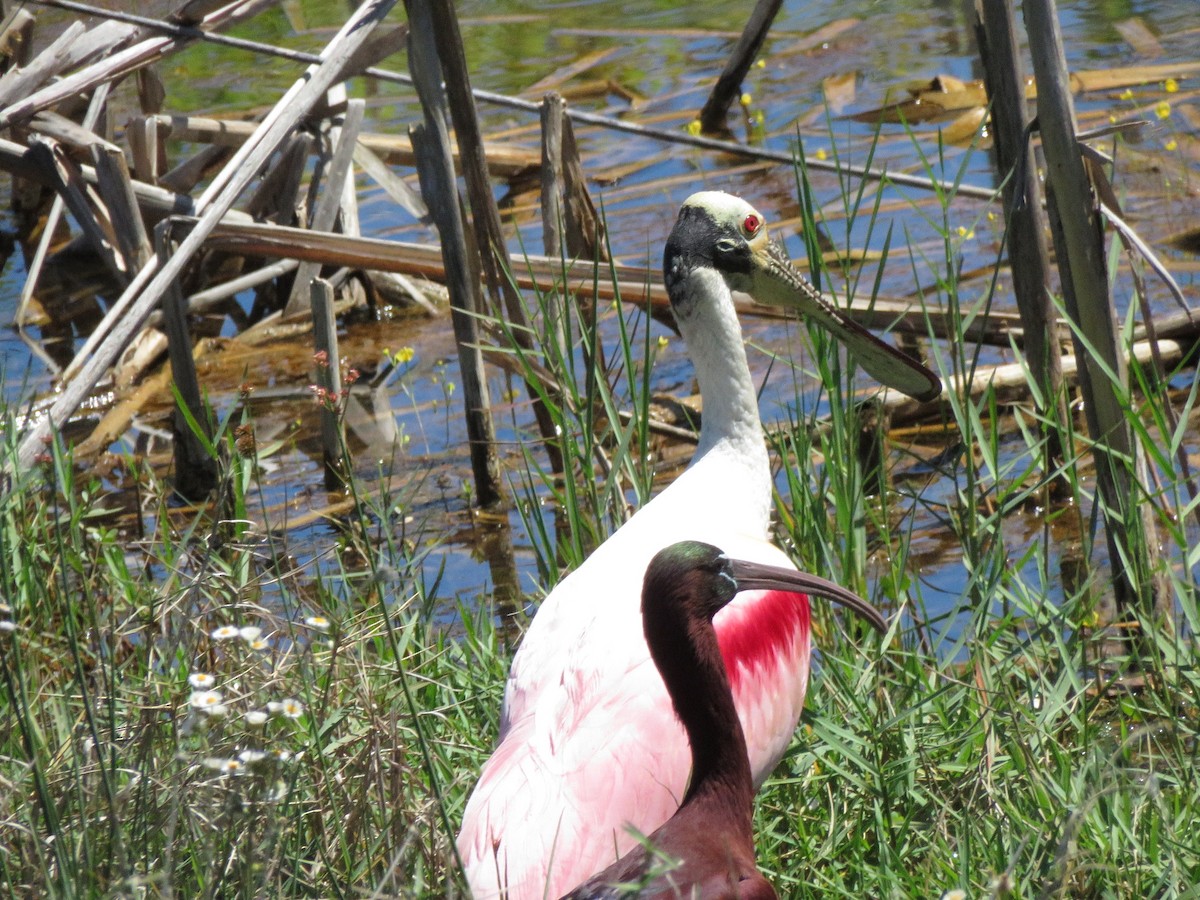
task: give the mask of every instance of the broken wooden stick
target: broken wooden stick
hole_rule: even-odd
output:
[[[290,88],[260,126],[261,134],[236,153],[197,205],[204,213],[162,269],[152,260],[137,274],[105,318],[114,322],[107,336],[86,359],[45,416],[23,438],[18,448],[15,466],[27,472],[52,430],[60,429],[111,366],[127,342],[161,300],[169,284],[176,280],[265,160],[333,83],[341,80],[347,59],[394,5],[394,0],[368,0],[353,13],[322,54],[323,61]]]
[[[352,178],[351,167],[353,149],[362,126],[365,103],[360,99],[351,100],[347,109],[342,126],[330,135],[335,144],[331,151],[321,195],[311,218],[310,228],[315,231],[332,232],[342,199],[344,186],[348,177]],[[319,267],[307,262],[298,269],[291,293],[284,310],[285,317],[299,312],[316,294],[310,291],[309,284],[316,275]]]

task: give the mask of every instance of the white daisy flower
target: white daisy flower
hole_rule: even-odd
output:
[[[192,693],[189,698],[189,704],[195,708],[209,711],[222,705],[222,696],[220,692],[212,690],[197,690]]]
[[[273,701],[268,703],[268,709],[270,712],[282,715],[288,718],[295,719],[304,714],[304,707],[301,702],[293,698],[287,698],[282,701]]]

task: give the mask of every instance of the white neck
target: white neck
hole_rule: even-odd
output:
[[[692,465],[696,466],[709,454],[736,461],[764,496],[744,499],[748,504],[752,500],[766,512],[770,504],[770,470],[755,390],[750,374],[740,327],[729,288],[719,274],[709,269],[698,269],[689,274],[683,287],[696,299],[688,308],[686,316],[676,316],[693,362],[703,399],[702,430]]]

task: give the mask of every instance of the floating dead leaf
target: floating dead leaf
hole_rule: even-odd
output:
[[[49,316],[39,301],[36,297],[30,297],[28,302],[23,306],[21,312],[18,316],[16,324],[21,327],[43,327],[52,323],[53,319]]]
[[[944,74],[935,75],[928,83],[918,81],[910,89],[914,96],[931,91],[946,94],[953,93],[964,90],[968,84],[952,75]]]
[[[987,105],[986,91],[981,81],[964,82],[949,75],[939,75],[931,79],[902,86],[909,96],[907,100],[893,101],[879,108],[851,114],[845,118],[868,124],[936,123],[959,117],[962,111]],[[1181,80],[1200,72],[1200,62],[1123,67],[1101,70],[1083,70],[1070,74],[1070,89],[1075,93],[1111,90],[1133,86],[1161,83],[1170,78]],[[1036,98],[1036,86],[1030,78],[1025,89],[1028,99]]]
[[[125,389],[140,381],[153,364],[167,353],[167,339],[164,333],[156,328],[143,328],[120,356],[114,368],[113,379],[118,388]]]
[[[507,526],[509,522],[507,510],[496,512],[473,507],[467,513],[475,523],[500,527]]]
[[[841,114],[844,109],[855,101],[858,73],[855,69],[847,72],[827,77],[822,83],[822,89],[828,105],[835,114]]]
[[[1140,55],[1148,57],[1162,56],[1163,49],[1157,38],[1141,17],[1134,17],[1126,20],[1114,23],[1114,27],[1126,42]]]
[[[976,138],[988,117],[988,110],[984,107],[974,107],[963,112],[947,125],[941,128],[943,139],[951,144],[960,145],[970,144]],[[983,137],[989,137],[985,128]]]
[[[893,102],[879,108],[850,115],[849,119],[869,124],[934,123],[958,117],[963,111],[987,105],[986,92],[981,82],[977,81],[967,83],[948,75],[939,75],[929,80],[908,85],[903,89],[910,95],[907,100]]]
[[[572,62],[558,69],[527,88],[523,93],[527,96],[539,98],[548,91],[559,90],[569,81],[576,78],[581,74],[608,60],[623,48],[616,46],[610,46],[583,55]]]
[[[597,79],[577,83],[563,88],[560,92],[564,99],[571,101],[603,99],[611,95],[619,98],[635,106],[642,101],[642,97],[617,81],[610,79]]]

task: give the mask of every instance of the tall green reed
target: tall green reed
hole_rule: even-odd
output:
[[[761,856],[786,896],[946,896],[955,888],[965,896],[1190,896],[1200,858],[1183,836],[1200,808],[1194,773],[1197,719],[1190,680],[1196,650],[1193,633],[1144,625],[1156,647],[1138,662],[1137,674],[1115,689],[1096,663],[1111,661],[1095,610],[1105,588],[1091,559],[1098,516],[1080,521],[1079,507],[1092,503],[1086,446],[1073,435],[1078,450],[1054,472],[1045,472],[1044,431],[1024,406],[1002,405],[995,391],[952,391],[945,401],[945,427],[957,436],[953,451],[933,458],[937,473],[928,497],[905,498],[896,490],[868,500],[854,496],[865,480],[853,471],[858,431],[846,414],[854,380],[818,336],[812,343],[828,400],[829,416],[818,422],[813,406],[787,423],[775,443],[786,462],[781,520],[801,554],[817,564],[861,567],[838,573],[849,583],[866,578],[881,597],[913,614],[882,651],[860,654],[842,642],[824,646],[820,681],[793,752],[761,799],[756,820]],[[913,280],[949,312],[955,338],[930,344],[939,368],[964,382],[983,369],[980,354],[962,335],[996,303],[996,275],[980,290],[961,281],[961,208],[948,192],[930,208],[914,203],[911,211],[941,238],[940,257],[905,233]],[[1128,408],[1142,439],[1153,445],[1148,422],[1168,439],[1151,451],[1160,480],[1154,502],[1174,497],[1166,529],[1176,546],[1175,595],[1186,621],[1194,621],[1190,571],[1195,555],[1183,521],[1194,505],[1173,465],[1183,430],[1150,394]],[[928,637],[925,581],[902,510],[927,509],[948,532],[963,563],[962,595]],[[925,173],[955,184],[968,162],[951,173],[939,146]],[[1066,475],[1076,502],[1053,506],[1044,487]],[[874,548],[865,558],[843,545]],[[810,190],[801,167],[801,197]],[[843,185],[846,206],[857,208]]]

